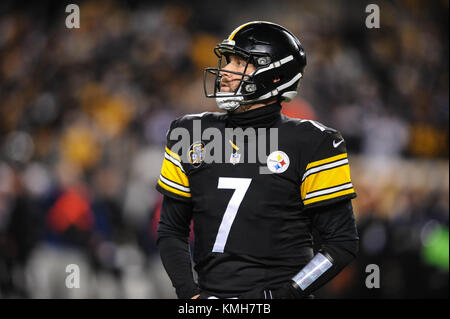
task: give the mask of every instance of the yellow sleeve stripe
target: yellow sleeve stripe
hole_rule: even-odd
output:
[[[321,160],[312,162],[308,164],[305,170],[307,170],[311,168],[326,164],[342,159],[347,158],[347,153],[342,153],[344,154],[341,154],[331,157]]]
[[[353,188],[349,188],[351,189],[348,189],[340,191],[334,193],[316,197],[306,200],[303,202],[305,206],[313,203],[325,200],[339,197],[345,195],[350,194],[355,192]]]
[[[180,167],[176,165],[172,162],[166,158],[164,158],[163,165],[162,164],[161,174],[167,179],[173,182],[182,186],[189,187],[189,181],[187,175],[182,171]]]
[[[161,177],[158,181],[158,185],[162,187],[164,189],[178,195],[185,197],[191,197],[191,195],[190,193],[179,190],[168,185],[161,181]]]
[[[352,182],[351,181],[350,174],[350,169],[348,163],[329,169],[325,169],[309,175],[304,180],[301,185],[301,198],[304,199],[307,197],[307,194],[321,190]]]
[[[305,199],[306,200],[324,195],[335,193],[339,191],[345,190],[348,189],[353,188],[353,186],[351,182],[343,184],[332,187],[331,187],[306,194]]]
[[[173,182],[170,180],[169,180],[161,174],[159,178],[160,181],[170,187],[173,188],[177,189],[186,193],[190,193],[190,188],[188,187],[183,186]]]
[[[166,152],[165,154],[164,152],[164,155],[165,159],[166,159],[173,163],[173,164],[181,169],[181,171],[185,173],[185,172],[181,163],[175,159]]]
[[[168,154],[179,162],[181,162],[181,159],[179,155],[173,152],[166,146],[165,150]]]

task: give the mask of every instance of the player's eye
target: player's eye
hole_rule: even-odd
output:
[[[239,59],[237,62],[238,65],[242,67],[242,66],[246,66],[244,65],[246,64],[244,60]]]

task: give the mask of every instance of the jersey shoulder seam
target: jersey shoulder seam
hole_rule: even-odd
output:
[[[202,122],[207,121],[218,121],[223,120],[226,115],[225,113],[215,112],[203,112],[201,113],[187,114],[180,117],[173,121],[173,125],[172,128],[174,128],[178,126],[183,126],[183,124],[190,122],[194,120],[201,120]]]

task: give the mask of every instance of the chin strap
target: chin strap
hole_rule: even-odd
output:
[[[219,108],[227,111],[232,112],[238,108],[243,105],[247,105],[251,104],[268,102],[273,100],[277,98],[278,93],[271,95],[265,95],[252,100],[245,100],[243,95],[229,95],[231,94],[227,92],[216,92],[216,102]],[[289,91],[282,94],[281,96],[283,101],[289,102],[294,98],[297,92],[293,91]],[[240,94],[241,88],[235,93]]]
[[[235,95],[230,95],[230,93],[226,92],[217,92],[216,95],[216,102],[219,108],[225,110],[229,112],[232,112],[238,108],[243,104],[245,104],[244,99],[244,95],[243,97],[241,93],[242,85],[244,84],[241,83],[238,89],[235,93]]]
[[[229,96],[229,93],[223,92],[217,92],[216,95],[216,102],[219,108],[231,112],[235,110],[240,106],[242,101],[244,100],[244,96]],[[220,95],[225,95],[224,97],[220,97]]]

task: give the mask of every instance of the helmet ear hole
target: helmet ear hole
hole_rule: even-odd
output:
[[[254,59],[254,63],[252,63],[256,66],[266,66],[270,64],[271,60],[272,59],[268,56],[261,56],[259,57],[255,57]]]

